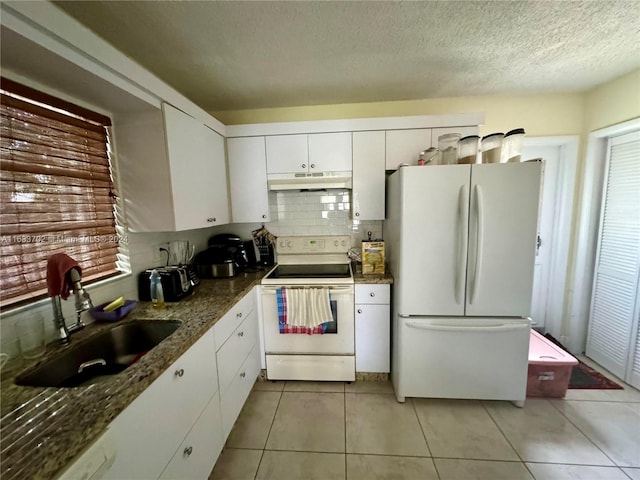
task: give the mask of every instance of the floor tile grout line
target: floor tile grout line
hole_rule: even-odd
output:
[[[495,425],[498,430],[520,460],[523,464],[525,461],[520,454],[506,434],[500,426],[496,419],[493,416],[487,405],[488,401],[484,400],[479,400],[480,403],[484,409],[491,420]],[[514,408],[520,408],[519,406]]]
[[[258,464],[258,467],[254,476],[254,480],[256,480],[266,449],[267,444],[273,427],[282,398],[284,390],[284,385],[283,390],[279,391],[279,396],[277,405],[272,418],[270,427],[263,446],[260,460]]]
[[[344,450],[345,454],[344,461],[344,476],[345,480],[348,480],[347,454],[347,418],[346,397],[347,393],[345,387],[345,391],[343,394],[343,404],[344,426]]]
[[[554,410],[558,412],[564,418],[597,449],[608,459],[611,461],[614,466],[618,466],[615,460],[608,455],[602,448],[594,442],[590,435],[582,431],[579,426],[572,421],[566,414],[556,407],[555,402],[550,401],[546,398],[546,402],[550,404]]]
[[[411,402],[412,408],[417,421],[419,427],[422,434],[430,457],[433,458],[432,451],[431,447],[429,445],[429,441],[428,441],[426,433],[420,420],[420,416],[418,415],[416,406],[415,402],[413,398],[411,398],[407,399]]]

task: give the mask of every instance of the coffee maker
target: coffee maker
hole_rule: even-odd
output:
[[[210,238],[208,242],[208,249],[195,256],[195,264],[199,275],[204,278],[232,277],[241,272],[255,269],[257,265],[255,250],[252,241],[242,241],[239,236],[233,234],[219,234]]]

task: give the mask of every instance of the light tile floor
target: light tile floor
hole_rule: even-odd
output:
[[[565,399],[528,399],[521,410],[507,402],[429,399],[409,399],[403,404],[397,402],[389,382],[358,382],[350,384],[335,382],[257,382],[209,479],[338,480],[412,479],[431,480],[640,480],[640,392],[626,385],[624,390],[569,390]]]

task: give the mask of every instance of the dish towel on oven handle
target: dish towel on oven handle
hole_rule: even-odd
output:
[[[281,288],[276,290],[276,294],[280,333],[323,334],[326,330],[327,324],[334,320],[331,309],[329,288]]]

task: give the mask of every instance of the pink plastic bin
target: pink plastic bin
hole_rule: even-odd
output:
[[[578,364],[578,360],[535,331],[531,329],[530,338],[528,368],[527,397],[549,397],[560,398],[565,397],[573,366]]]

